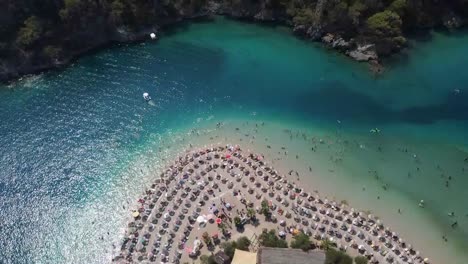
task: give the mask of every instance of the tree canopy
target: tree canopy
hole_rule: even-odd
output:
[[[301,249],[305,251],[307,251],[311,249],[312,248],[312,244],[309,237],[305,234],[301,232],[297,235],[293,237],[293,241],[291,241],[291,248]]]
[[[355,264],[366,264],[368,263],[368,259],[366,257],[362,256],[356,256],[354,260]]]
[[[260,244],[263,246],[267,247],[286,248],[288,247],[287,242],[276,235],[276,231],[272,228],[269,232],[265,229],[259,237]]]
[[[238,238],[236,242],[237,247],[235,248],[242,250],[248,251],[251,243],[249,239],[247,237],[243,236],[239,238]]]
[[[401,30],[402,22],[400,16],[396,13],[392,11],[387,10],[377,13],[367,19],[367,25],[371,33],[377,35],[381,36],[390,35],[401,35]]]
[[[335,250],[336,249],[331,248],[330,249],[326,251],[326,257],[325,264],[353,264],[353,260],[350,256],[343,252]]]
[[[35,16],[31,16],[24,21],[24,25],[19,30],[17,38],[17,42],[23,47],[28,47],[34,44],[39,40],[41,35],[43,31],[43,28],[42,23],[39,18]]]

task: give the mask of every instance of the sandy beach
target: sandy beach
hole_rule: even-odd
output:
[[[211,147],[187,152],[166,169],[138,201],[140,207],[132,212],[133,221],[129,223],[120,254],[113,261],[121,262],[148,261],[152,262],[159,259],[164,263],[180,263],[196,259],[203,253],[214,252],[221,241],[245,235],[252,241],[252,251],[256,250],[255,243],[264,228],[277,229],[280,237],[287,240],[301,232],[313,238],[319,246],[322,240],[332,241],[340,250],[349,251],[353,255],[363,255],[368,257],[371,263],[403,263],[430,263],[429,258],[423,258],[418,251],[383,224],[380,219],[367,212],[359,212],[346,204],[322,198],[319,194],[308,191],[299,185],[299,173],[290,170],[287,177],[269,165],[263,155],[250,152],[243,152],[239,146],[228,145]],[[272,213],[259,221],[254,213],[261,213],[266,205]],[[236,229],[232,228],[232,218],[237,218]],[[202,235],[207,249],[203,250]],[[243,224],[253,222],[252,226]]]
[[[441,235],[434,232],[428,232],[435,223],[425,215],[413,210],[420,207],[416,204],[411,204],[401,195],[392,195],[392,190],[382,190],[382,186],[371,186],[368,181],[364,183],[356,179],[344,183],[340,174],[346,172],[340,171],[340,166],[332,167],[336,162],[329,155],[327,160],[323,158],[323,153],[304,162],[306,151],[310,152],[310,146],[303,145],[303,135],[298,132],[294,134],[287,130],[278,131],[281,126],[277,124],[261,122],[253,123],[241,122],[237,121],[221,124],[211,123],[212,127],[205,129],[196,129],[181,134],[171,133],[172,139],[172,146],[178,145],[190,150],[225,144],[228,139],[242,146],[248,144],[247,151],[254,151],[263,155],[277,170],[290,177],[313,192],[318,192],[321,196],[334,201],[347,203],[362,211],[375,215],[384,223],[398,234],[403,234],[405,241],[417,248],[421,255],[429,257],[432,263],[460,263],[463,258],[456,247],[450,247],[441,239]],[[328,150],[328,153],[339,153],[344,151],[334,142],[336,135],[330,135],[317,138],[315,144],[319,153],[321,148]],[[266,126],[274,131],[279,138],[275,138],[275,133],[266,133],[261,130]],[[197,145],[187,144],[186,139],[196,139]],[[326,164],[331,164],[331,168],[326,168]],[[169,147],[170,151],[174,151],[174,147]],[[271,129],[273,125],[279,129]],[[294,168],[293,174],[289,168]],[[445,262],[450,259],[454,261]],[[320,132],[316,133],[320,137]]]

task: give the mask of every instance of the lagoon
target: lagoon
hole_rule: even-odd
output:
[[[175,29],[156,42],[117,46],[83,58],[64,70],[26,78],[0,89],[0,147],[2,155],[0,162],[0,249],[0,263],[107,263],[118,248],[132,205],[162,167],[181,150],[189,146],[221,141],[251,145],[285,168],[293,166],[300,170],[304,181],[315,185],[317,190],[339,200],[345,200],[363,210],[371,210],[437,263],[467,263],[468,233],[468,164],[465,160],[468,156],[468,75],[464,74],[468,64],[468,35],[450,35],[434,32],[431,41],[413,41],[414,46],[407,55],[392,62],[384,75],[377,78],[370,74],[365,65],[353,62],[318,45],[295,38],[286,28],[246,24],[219,18],[214,21],[193,24]],[[142,92],[149,92],[153,99],[151,105],[142,101]],[[425,200],[426,208],[418,207],[419,200]],[[215,129],[218,122],[224,122],[223,129]],[[254,123],[266,123],[260,130]],[[381,133],[370,133],[376,127]]]

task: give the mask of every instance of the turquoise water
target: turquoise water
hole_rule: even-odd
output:
[[[0,263],[109,263],[114,246],[118,247],[121,232],[125,227],[131,205],[168,158],[191,141],[190,129],[212,127],[214,122],[232,119],[250,121],[264,120],[286,127],[299,125],[312,134],[316,131],[349,140],[353,146],[343,148],[344,163],[334,165],[341,175],[329,177],[330,181],[349,181],[350,189],[366,184],[368,191],[364,194],[343,193],[344,198],[358,202],[369,196],[369,209],[378,211],[380,206],[374,200],[386,183],[389,187],[392,201],[401,198],[414,204],[401,206],[408,209],[408,220],[424,217],[432,219],[430,227],[421,231],[434,233],[438,239],[445,234],[450,239],[448,244],[440,243],[441,250],[453,259],[447,263],[468,263],[468,258],[462,249],[468,248],[468,192],[468,163],[463,161],[468,155],[468,75],[464,74],[468,64],[467,35],[451,36],[435,33],[431,42],[415,42],[415,48],[399,63],[392,64],[384,76],[375,79],[364,66],[313,44],[299,40],[283,27],[264,27],[218,19],[210,23],[200,23],[178,29],[155,42],[115,47],[81,59],[67,69],[25,79],[0,90],[0,147],[2,155],[0,165]],[[153,104],[143,103],[142,94],[146,90],[153,96]],[[420,211],[416,205],[420,199],[426,200],[427,207]],[[377,135],[368,132],[376,126],[383,132]],[[368,175],[373,170],[378,170],[379,179]],[[455,230],[449,226],[455,221],[459,224]],[[299,149],[303,143],[289,143]],[[396,211],[395,204],[389,205],[388,210]],[[453,210],[457,217],[446,216]],[[449,187],[444,186],[450,175]],[[264,131],[270,136],[276,131]]]

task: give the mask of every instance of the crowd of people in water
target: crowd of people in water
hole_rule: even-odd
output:
[[[245,152],[238,146],[227,145],[189,151],[180,156],[167,168],[138,201],[139,206],[132,213],[132,219],[129,223],[119,252],[114,261],[121,263],[140,261],[158,261],[164,263],[181,263],[198,257],[202,251],[208,249],[213,250],[219,243],[221,239],[228,239],[236,234],[237,229],[232,227],[241,224],[249,224],[253,217],[260,221],[252,227],[254,232],[261,232],[262,228],[276,228],[280,237],[287,240],[300,233],[308,235],[317,243],[327,240],[339,249],[353,254],[366,256],[371,263],[429,263],[429,258],[423,258],[417,250],[389,228],[385,226],[380,219],[368,213],[360,212],[344,203],[339,203],[320,197],[317,192],[309,192],[306,186],[299,186],[300,178],[299,171],[291,170],[283,175],[266,162],[263,155]],[[265,218],[259,217],[266,205],[271,213]],[[206,240],[206,231],[215,232]]]

